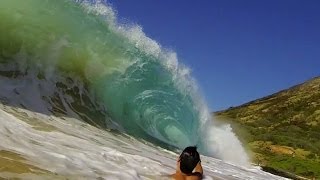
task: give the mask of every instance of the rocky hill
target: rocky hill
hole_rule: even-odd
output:
[[[252,161],[262,166],[269,171],[278,173],[289,172],[310,178],[320,178],[320,77],[316,77],[306,82],[263,98],[255,100],[237,107],[232,107],[226,110],[214,113],[216,119],[222,121],[226,121],[232,124],[234,130],[241,140],[252,153]]]

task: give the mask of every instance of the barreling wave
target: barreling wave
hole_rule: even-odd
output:
[[[147,37],[138,25],[130,26],[118,23],[115,12],[103,1],[80,1],[62,0],[58,1],[44,0],[31,0],[23,1],[1,0],[0,5],[0,72],[2,76],[0,83],[3,90],[0,94],[3,102],[41,112],[75,116],[92,124],[105,128],[115,128],[137,137],[157,142],[162,142],[180,148],[190,145],[198,145],[204,153],[229,160],[243,163],[247,161],[246,156],[241,145],[228,127],[212,127],[210,114],[197,89],[196,83],[190,75],[189,69],[179,64],[175,53],[163,48],[155,41]],[[229,153],[228,148],[235,148],[239,155],[229,158],[233,151]],[[215,138],[228,138],[228,140]]]

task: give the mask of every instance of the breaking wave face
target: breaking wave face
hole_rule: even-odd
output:
[[[197,145],[202,153],[220,158],[236,163],[247,164],[247,157],[240,143],[229,128],[213,126],[210,114],[202,98],[197,91],[196,83],[190,75],[189,69],[178,63],[175,53],[163,48],[155,41],[147,37],[139,26],[135,25],[119,24],[112,8],[104,2],[60,0],[61,1],[41,0],[16,1],[8,0],[0,0],[0,72],[3,77],[0,82],[2,102],[49,114],[75,116],[85,121],[103,128],[113,128],[158,144],[182,148],[191,145]]]

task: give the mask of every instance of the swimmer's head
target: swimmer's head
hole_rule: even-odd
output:
[[[200,156],[198,152],[197,151],[197,147],[195,146],[189,146],[184,149],[179,158],[180,165],[180,169],[182,173],[188,174],[192,173],[193,170],[196,166],[200,160]]]

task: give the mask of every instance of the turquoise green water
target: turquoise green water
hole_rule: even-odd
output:
[[[0,0],[0,63],[16,62],[20,66],[39,69],[46,77],[53,73],[67,73],[80,78],[106,107],[108,113],[114,121],[121,125],[128,133],[137,137],[146,138],[151,137],[172,145],[180,147],[191,145],[201,144],[200,137],[201,114],[193,91],[192,82],[184,74],[184,69],[176,65],[170,54],[165,52],[153,41],[144,36],[138,28],[127,28],[123,25],[118,25],[111,9],[100,4],[83,4],[65,0],[54,1],[50,0]]]

